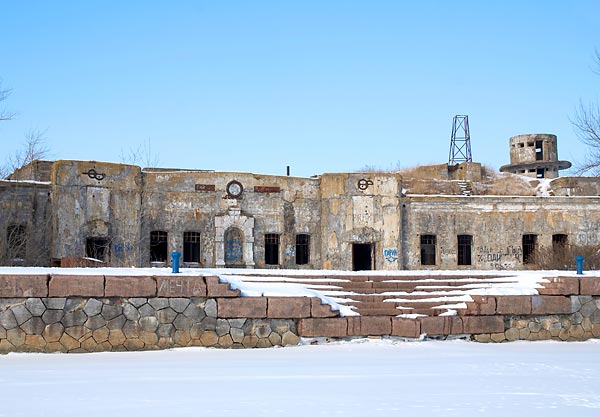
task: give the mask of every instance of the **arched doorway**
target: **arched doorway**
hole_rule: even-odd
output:
[[[243,244],[244,240],[242,231],[236,227],[229,227],[224,234],[224,259],[226,267],[245,267],[243,256]]]

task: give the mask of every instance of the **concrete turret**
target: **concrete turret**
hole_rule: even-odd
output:
[[[570,168],[572,164],[568,161],[558,161],[557,140],[556,135],[550,134],[525,134],[516,136],[510,138],[510,164],[501,167],[499,171],[529,176],[536,178],[556,178],[559,176],[558,171],[562,169]]]

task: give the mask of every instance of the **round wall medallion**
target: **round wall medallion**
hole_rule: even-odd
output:
[[[226,189],[229,198],[236,198],[240,197],[243,191],[243,186],[239,181],[233,180],[227,184]]]

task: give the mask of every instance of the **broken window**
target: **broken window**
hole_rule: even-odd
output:
[[[200,262],[200,232],[184,232],[183,251],[183,262],[196,263]]]
[[[280,234],[265,234],[265,264],[270,265],[279,265],[279,250]]]
[[[558,253],[562,252],[567,245],[568,243],[568,235],[564,234],[554,234],[552,237],[552,242],[553,252]]]
[[[106,261],[109,250],[109,240],[105,237],[90,237],[86,239],[86,257],[96,259],[102,261]]]
[[[8,254],[8,259],[15,259],[24,260],[26,256],[27,237],[26,230],[26,226],[21,224],[16,224],[14,225],[9,225],[6,230],[6,239]]]
[[[150,234],[150,262],[167,262],[168,246],[168,233],[164,231],[152,231]]]
[[[436,235],[422,235],[420,238],[421,264],[422,265],[436,265]]]
[[[305,265],[309,263],[310,245],[310,235],[306,234],[296,234],[296,246],[295,250],[296,258],[296,264],[301,265]]]
[[[523,263],[526,264],[532,263],[534,260],[534,256],[536,248],[537,239],[537,235],[533,234],[525,234],[522,238],[523,259]]]
[[[536,178],[544,178],[545,176],[545,169],[543,168],[539,168],[537,169]]]
[[[458,245],[458,254],[457,265],[472,265],[472,247],[473,237],[470,235],[457,235]]]
[[[544,159],[543,156],[543,151],[542,144],[543,146],[543,141],[539,140],[537,141],[535,141],[535,146],[536,160],[540,161]]]

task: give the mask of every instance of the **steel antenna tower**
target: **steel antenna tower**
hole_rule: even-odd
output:
[[[471,149],[468,116],[466,115],[456,115],[453,119],[453,123],[450,148],[449,159],[448,166],[455,166],[462,162],[472,162],[472,158]]]

